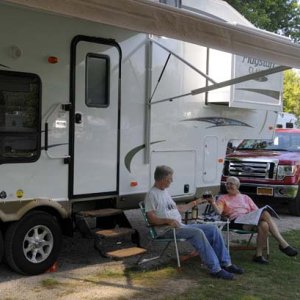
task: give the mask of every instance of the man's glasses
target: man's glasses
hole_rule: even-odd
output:
[[[230,182],[226,182],[225,185],[227,186],[231,186],[236,185],[234,183]]]

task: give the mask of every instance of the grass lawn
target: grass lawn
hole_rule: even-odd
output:
[[[175,260],[170,262],[166,265],[158,268],[145,271],[130,269],[126,271],[126,275],[134,282],[141,284],[146,284],[158,293],[158,299],[214,299],[231,300],[240,299],[245,300],[268,299],[300,299],[300,257],[288,257],[278,250],[278,245],[272,237],[270,239],[270,265],[260,265],[251,261],[254,254],[254,250],[236,251],[231,251],[232,261],[245,269],[245,274],[241,275],[236,275],[236,280],[232,281],[228,281],[212,278],[205,269],[200,267],[200,260],[196,257],[184,263],[180,272],[176,271],[176,264]],[[300,249],[300,231],[291,231],[284,234],[285,238],[295,247]],[[162,283],[166,285],[169,281],[173,283],[177,281],[178,285],[183,284],[185,278],[185,282],[194,282],[186,288],[182,288],[175,292],[170,287],[170,294],[165,290],[169,287],[164,286],[162,293],[159,292],[162,287]]]

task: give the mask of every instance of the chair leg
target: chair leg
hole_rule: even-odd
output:
[[[170,244],[172,242],[167,242],[166,246],[164,248],[161,252],[159,256],[159,258],[163,256],[163,255]]]
[[[254,233],[252,233],[248,241],[247,246],[248,248],[254,235]]]
[[[230,256],[230,237],[229,224],[229,220],[228,218],[226,224],[226,228],[227,234],[226,232],[227,236],[227,245],[228,253]]]
[[[181,266],[179,254],[178,247],[177,243],[176,232],[175,228],[173,228],[173,233],[175,248],[176,253],[177,261],[178,268],[181,268]]]
[[[152,257],[150,258],[146,258],[142,259],[142,257],[146,254],[144,254],[138,259],[137,263],[138,265],[161,258],[170,244],[172,242],[167,242],[165,246],[158,256]],[[152,245],[153,241],[150,241],[147,246],[146,249],[148,249],[148,247],[150,244],[152,249]]]
[[[267,238],[267,259],[269,259],[270,252],[269,243],[269,235]]]

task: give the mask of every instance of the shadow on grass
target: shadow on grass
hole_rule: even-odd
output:
[[[160,283],[166,279],[173,281],[178,280],[178,284],[183,278],[194,283],[191,286],[187,285],[185,290],[179,289],[177,294],[171,293],[161,299],[220,299],[225,300],[240,299],[244,300],[265,299],[300,299],[300,287],[299,283],[300,273],[300,260],[296,257],[289,257],[280,252],[276,242],[271,236],[270,241],[270,252],[269,265],[260,265],[251,261],[255,251],[232,251],[231,255],[234,263],[245,269],[245,274],[235,276],[235,280],[231,281],[227,281],[211,278],[206,269],[200,268],[199,258],[194,258],[184,263],[180,273],[176,272],[176,262],[172,261],[168,266],[163,265],[156,269],[141,271],[140,269],[130,268],[124,272],[130,282],[136,283],[140,276],[139,282],[148,282],[149,286],[156,287],[156,292],[159,297],[162,288]],[[291,231],[284,234],[285,238],[295,247],[300,249],[300,231]],[[164,276],[161,275],[164,269],[166,270]]]

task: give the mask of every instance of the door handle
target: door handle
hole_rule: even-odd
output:
[[[82,114],[80,113],[76,113],[75,116],[75,123],[77,124],[81,124],[82,122]]]

